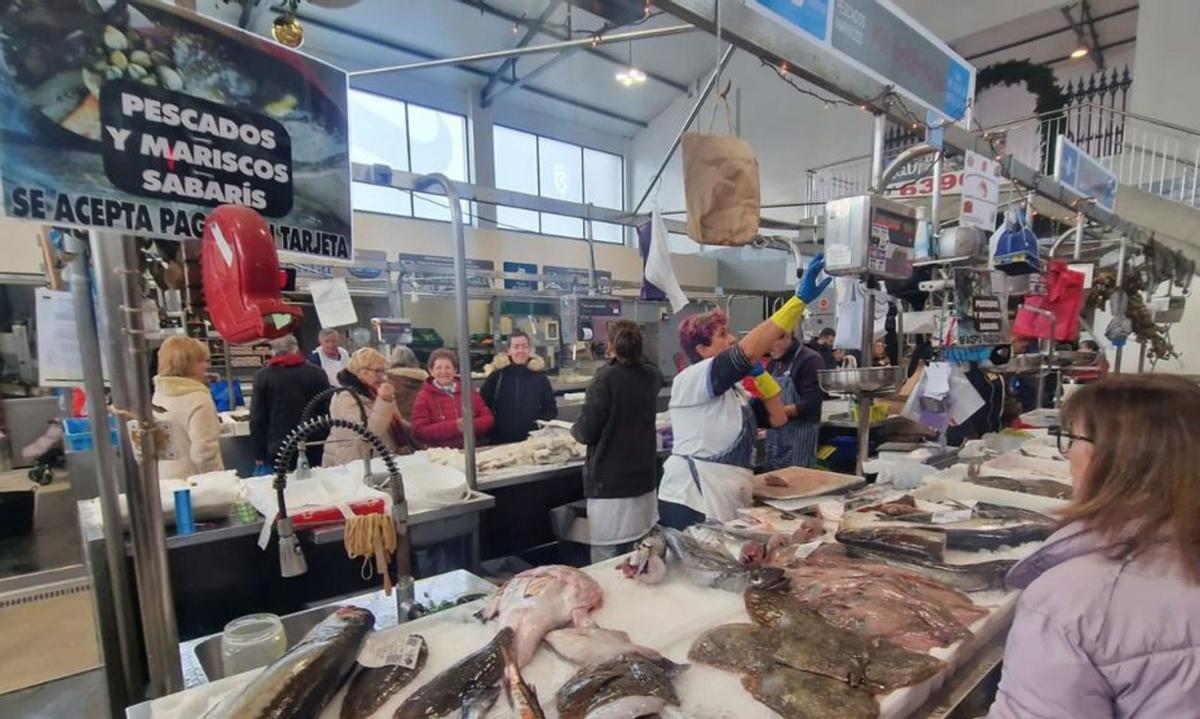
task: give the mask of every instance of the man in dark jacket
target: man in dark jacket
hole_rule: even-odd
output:
[[[806,346],[818,354],[821,358],[824,364],[823,369],[838,369],[839,363],[834,354],[833,346],[836,335],[836,331],[830,327],[826,327],[821,329],[818,335],[807,343]]]
[[[587,390],[583,408],[571,431],[575,439],[588,446],[584,482],[593,563],[614,556],[647,533],[656,521],[657,449],[656,415],[658,395],[663,383],[659,370],[643,358],[643,339],[640,327],[630,320],[619,320],[608,325],[610,354],[615,358],[597,372]]]
[[[270,342],[272,357],[267,366],[257,372],[253,380],[253,392],[250,410],[250,432],[255,452],[256,466],[270,466],[284,440],[299,424],[304,409],[313,398],[330,387],[326,374],[322,369],[306,362],[293,335],[288,335]],[[306,450],[310,466],[320,466],[323,453],[323,445],[309,445]],[[311,416],[319,416],[328,412],[326,399],[324,407],[315,408]],[[324,438],[313,435],[308,440],[316,441]]]
[[[771,470],[794,466],[810,467],[815,464],[824,393],[819,384],[818,370],[824,369],[821,355],[788,334],[774,343],[771,349],[772,361],[770,370],[779,385],[788,420],[784,426],[767,430],[765,468]]]
[[[537,426],[537,420],[551,420],[557,416],[557,406],[549,379],[541,372],[542,360],[533,356],[530,338],[521,330],[514,330],[509,338],[509,355],[498,355],[493,363],[494,371],[489,375],[479,393],[494,415],[495,423],[489,436],[490,444],[502,444],[524,441]]]

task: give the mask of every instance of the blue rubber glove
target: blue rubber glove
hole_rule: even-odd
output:
[[[823,253],[815,256],[808,264],[795,291],[795,296],[808,305],[817,299],[826,289],[832,281],[832,277],[826,276],[822,282],[817,282],[825,267],[825,259]]]
[[[755,363],[749,373],[756,385],[761,395],[763,400],[768,400],[780,394],[781,389],[773,376],[766,372],[765,366],[760,361]]]

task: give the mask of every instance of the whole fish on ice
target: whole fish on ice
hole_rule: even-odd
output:
[[[688,579],[699,585],[720,588],[729,591],[741,592],[750,587],[767,588],[779,586],[786,583],[785,571],[777,567],[747,566],[707,547],[686,534],[671,528],[665,528],[664,532],[669,548],[679,558]]]
[[[416,658],[415,666],[390,665],[378,667],[370,667],[360,666],[351,679],[341,706],[340,719],[365,719],[373,714],[393,696],[412,681],[423,669],[428,653],[428,648],[424,639],[416,636],[420,643]]]
[[[653,660],[662,659],[662,655],[655,650],[632,643],[628,634],[622,631],[593,627],[575,627],[554,630],[546,634],[544,638],[555,652],[575,664],[584,665],[603,662],[623,654],[639,654]]]
[[[677,665],[666,665],[636,654],[619,656],[606,662],[583,667],[556,692],[556,703],[560,719],[633,719],[662,712],[667,705],[679,706],[679,700],[672,683],[672,678],[682,668]]]
[[[418,689],[403,702],[394,715],[394,719],[438,719],[485,701],[489,708],[496,697],[494,690],[504,673],[504,652],[513,646],[513,631],[505,627],[486,645],[436,676]],[[486,706],[478,716],[488,713]]]
[[[546,719],[538,699],[536,690],[525,682],[516,663],[511,650],[506,647],[502,650],[505,663],[504,678],[505,691],[515,719]]]
[[[267,666],[238,692],[225,699],[204,715],[204,719],[291,719],[297,717],[316,717],[336,692],[355,664],[360,650],[375,621],[373,614],[365,609],[349,606],[339,608],[306,634],[304,638],[284,655]]]
[[[514,631],[514,652],[518,667],[523,668],[532,658],[543,638],[549,631],[571,624],[577,627],[591,626],[590,612],[600,606],[603,600],[603,593],[598,583],[586,573],[572,567],[557,565],[549,565],[524,571],[510,579],[492,598],[488,605],[478,614],[483,621],[499,618],[501,625]]]

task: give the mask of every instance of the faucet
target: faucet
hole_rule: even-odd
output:
[[[403,481],[395,456],[377,435],[368,430],[365,425],[324,415],[302,422],[285,440],[276,456],[274,488],[277,493],[279,516],[276,526],[278,530],[281,574],[284,578],[298,576],[307,572],[307,565],[286,508],[285,495],[288,468],[294,465],[299,448],[305,438],[316,431],[338,427],[353,431],[369,444],[383,460],[388,470],[387,484],[392,502],[392,518],[396,525],[397,543],[395,555],[397,616],[399,623],[417,617],[419,610],[414,600],[414,583],[410,566],[410,542],[408,532],[408,513]]]

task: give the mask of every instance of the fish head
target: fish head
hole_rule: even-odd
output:
[[[769,590],[777,590],[786,588],[788,581],[787,575],[783,569],[776,567],[757,566],[749,570],[749,585],[750,589]]]

